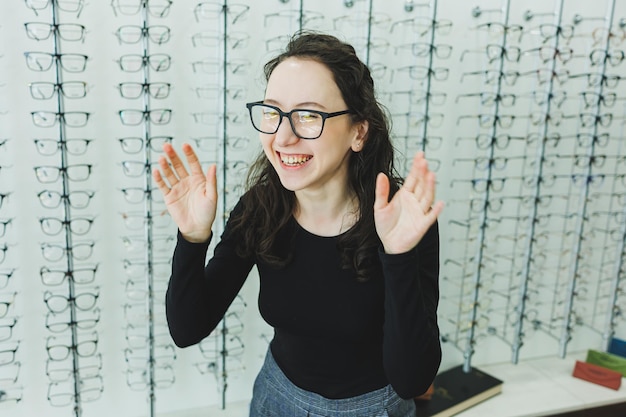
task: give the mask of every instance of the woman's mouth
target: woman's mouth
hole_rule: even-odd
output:
[[[280,159],[282,164],[288,167],[296,167],[301,166],[307,163],[311,158],[312,160],[312,155],[305,155],[301,154],[293,155],[287,155],[280,153],[279,154]]]

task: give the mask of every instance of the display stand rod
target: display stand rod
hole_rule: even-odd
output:
[[[82,415],[80,368],[78,353],[76,349],[72,349],[73,403],[73,413],[75,417],[81,417]],[[59,138],[61,163],[62,195],[70,195],[70,182],[67,174],[68,162],[68,157],[66,143],[66,125],[59,119]],[[71,339],[71,346],[77,346],[79,341],[76,327],[77,319],[76,305],[73,301],[75,298],[75,287],[73,279],[68,279],[68,303],[70,318],[69,327]],[[73,248],[72,234],[70,229],[71,209],[68,199],[63,199],[65,246],[67,248]],[[61,40],[57,31],[53,31],[54,51],[55,56],[60,56],[61,52]],[[59,60],[55,60],[55,79],[57,85],[61,85],[63,81],[62,70]],[[59,9],[55,1],[51,5],[52,23],[56,28],[59,22]],[[66,250],[66,265],[67,271],[74,271],[72,250]],[[64,114],[64,98],[60,91],[57,94],[57,114]]]
[[[223,60],[222,65],[223,90],[222,93],[222,137],[223,141],[222,148],[222,189],[225,194],[227,189],[228,177],[227,161],[228,161],[227,143],[228,139],[228,119],[227,121],[228,107],[227,93],[228,85],[228,12],[228,1],[224,0],[222,7],[223,16],[222,27],[223,27],[222,46],[223,50],[222,55]],[[219,342],[221,346],[220,350],[221,360],[221,381],[222,387],[221,391],[222,399],[221,408],[226,409],[226,393],[228,386],[228,377],[226,368],[228,351],[227,348],[227,340],[228,324],[225,315],[221,323],[221,336]],[[226,222],[226,215],[229,211],[227,204],[227,199],[225,195],[222,199],[222,219],[224,228]]]
[[[366,29],[365,57],[364,58],[365,63],[368,67],[370,64],[370,60],[371,44],[372,32],[373,10],[373,0],[369,0],[368,5],[368,23]]]
[[[532,198],[534,203],[531,208],[528,237],[525,246],[522,268],[519,281],[518,302],[516,309],[517,317],[515,323],[514,339],[512,346],[512,363],[517,364],[519,360],[520,350],[523,344],[524,334],[524,324],[526,312],[531,265],[535,254],[535,237],[538,212],[538,204],[542,190],[542,180],[545,157],[546,139],[548,132],[548,125],[547,118],[550,114],[554,87],[554,77],[550,77],[545,91],[548,98],[544,106],[544,113],[546,120],[541,130],[541,139],[538,148],[536,158],[536,167],[534,177],[534,184]],[[557,28],[561,27],[563,15],[564,0],[560,0],[556,5],[554,23]],[[558,29],[554,38],[553,49],[558,50],[560,37]],[[556,69],[556,56],[551,61],[549,70],[551,74],[554,74]],[[533,16],[527,12],[526,17]]]
[[[574,232],[576,239],[572,253],[572,266],[569,280],[568,295],[563,311],[564,322],[562,328],[559,352],[561,358],[565,358],[567,351],[567,346],[572,337],[572,312],[577,291],[581,254],[581,249],[585,235],[585,230],[588,205],[590,184],[593,179],[593,164],[590,162],[594,159],[596,141],[593,139],[589,145],[587,155],[589,162],[583,175],[583,188],[580,195],[579,206],[576,228]],[[600,81],[596,91],[600,98],[603,93],[606,76],[606,71],[609,49],[610,36],[606,38],[604,48],[606,55],[600,66]],[[610,0],[605,20],[607,27],[607,33],[609,33],[614,19],[615,9],[615,0]],[[595,138],[598,134],[598,121],[600,114],[600,100],[595,108],[595,117],[592,132],[592,137]]]
[[[430,17],[431,24],[430,37],[428,41],[429,45],[428,64],[427,63],[428,73],[425,82],[426,84],[424,92],[425,101],[423,110],[424,118],[424,122],[422,125],[421,141],[422,139],[422,151],[426,150],[428,127],[428,120],[430,108],[430,99],[432,82],[433,68],[433,57],[435,49],[435,43],[436,23],[438,0],[431,0],[430,5],[431,14]]]
[[[626,220],[621,224],[621,229],[618,236],[620,237],[616,252],[616,261],[611,285],[610,296],[610,302],[606,304],[614,308],[609,308],[606,315],[606,322],[603,335],[603,350],[608,351],[611,340],[615,333],[615,325],[617,318],[618,320],[619,309],[614,307],[618,305],[618,295],[621,282],[626,279],[621,271],[623,271],[626,265]],[[626,204],[622,208],[622,218],[626,218]]]
[[[485,231],[488,221],[487,217],[492,177],[492,164],[489,162],[485,179],[486,185],[482,203],[483,208],[480,212],[479,227],[477,239],[477,253],[473,259],[475,263],[475,270],[473,277],[472,307],[469,314],[469,322],[466,343],[463,353],[464,358],[463,371],[467,373],[471,372],[471,359],[474,352],[476,323],[479,311],[479,290],[481,282],[481,275],[483,267],[483,253],[486,244]],[[497,132],[497,123],[499,112],[499,101],[497,98],[494,104],[493,119],[493,123],[491,127],[491,137],[495,137]],[[495,94],[498,99],[500,97],[502,84],[502,75],[504,67],[504,55],[499,60],[499,75]],[[510,0],[505,0],[502,9],[504,28],[508,27],[509,16],[510,12]],[[492,161],[494,157],[495,146],[493,140],[488,149],[488,161]],[[507,31],[504,30],[500,47],[503,53],[507,43]]]
[[[153,252],[154,241],[153,236],[153,203],[150,192],[147,192],[144,207],[145,216],[144,229],[146,244],[145,256],[146,268],[146,288],[147,292],[146,303],[148,322],[146,323],[148,335],[147,339],[148,349],[148,367],[147,371],[149,416],[155,417],[156,413],[155,339],[154,334],[154,283]],[[151,169],[152,164],[151,151],[151,134],[150,117],[144,116],[142,127],[144,131],[144,159],[145,163],[144,190],[152,190]],[[146,63],[150,54],[148,31],[149,25],[149,14],[147,2],[142,2],[141,8],[142,16],[142,35],[143,59]],[[144,87],[142,96],[144,115],[148,115],[151,108],[149,89]],[[143,86],[150,84],[150,65],[143,65]]]

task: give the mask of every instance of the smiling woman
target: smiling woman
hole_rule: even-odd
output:
[[[165,153],[153,175],[179,231],[166,303],[170,333],[179,347],[197,344],[214,330],[256,264],[260,279],[259,310],[275,335],[254,385],[250,416],[324,415],[329,416],[384,415],[402,417],[415,415],[414,398],[427,390],[439,368],[441,352],[436,314],[438,302],[439,246],[437,218],[444,204],[434,202],[435,179],[421,152],[416,155],[405,182],[396,175],[387,117],[375,97],[374,84],[368,67],[359,59],[353,47],[330,35],[309,32],[295,35],[283,53],[265,65],[267,84],[264,100],[247,103],[252,124],[259,132],[263,151],[250,168],[246,192],[235,206],[213,257],[204,265],[218,202],[215,165],[204,174],[194,151],[189,144],[182,145],[189,170],[169,142],[164,145]]]

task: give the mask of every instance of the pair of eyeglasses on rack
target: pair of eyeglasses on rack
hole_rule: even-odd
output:
[[[14,267],[13,269],[6,269],[0,270],[0,290],[3,290],[9,287],[9,283],[15,272],[15,271]]]
[[[72,13],[76,14],[76,17],[79,17],[85,4],[84,0],[25,0],[26,7],[30,9],[38,16],[40,12],[48,8],[57,8],[64,12]]]
[[[122,98],[129,99],[137,99],[145,96],[146,94],[155,99],[164,99],[170,96],[171,84],[166,82],[150,82],[146,83],[134,82],[122,82],[124,83],[119,83],[117,87]]]
[[[265,28],[272,27],[283,27],[286,25],[297,23],[301,27],[314,28],[320,25],[324,22],[324,14],[316,11],[306,10],[283,10],[273,13],[265,14],[263,18],[264,26]]]
[[[333,18],[333,25],[334,29],[338,30],[353,29],[365,27],[370,27],[383,30],[388,29],[392,20],[391,16],[385,13],[375,12],[356,12],[346,15],[344,15]]]
[[[84,25],[72,23],[52,24],[40,22],[27,22],[24,25],[28,38],[38,41],[48,40],[52,36],[57,36],[64,41],[73,42],[81,42],[85,41],[86,29]]]
[[[393,82],[396,73],[401,74],[407,74],[411,79],[416,80],[422,81],[430,78],[436,81],[444,81],[448,79],[449,73],[449,68],[443,67],[439,67],[433,68],[426,66],[414,65],[406,66],[395,69],[391,77]]]
[[[196,21],[199,22],[202,20],[215,20],[223,18],[227,18],[231,25],[234,25],[240,21],[244,21],[248,14],[250,6],[243,4],[228,4],[228,5],[217,2],[204,1],[199,3],[195,6],[193,11]]]
[[[157,72],[163,72],[170,69],[172,59],[170,55],[162,53],[156,53],[147,55],[135,54],[129,54],[123,55],[116,61],[123,72],[137,72],[141,71],[145,68],[148,67]]]
[[[520,25],[507,25],[500,22],[484,22],[472,28],[480,32],[484,32],[492,38],[499,38],[504,39],[505,34],[507,38],[512,37],[515,42],[520,42],[523,34],[524,34],[524,28]]]
[[[91,175],[93,165],[89,164],[74,164],[62,167],[51,165],[34,166],[36,176],[39,182],[43,184],[48,184],[56,182],[63,177],[73,181],[79,182],[88,180]]]
[[[612,89],[617,87],[619,83],[625,77],[615,74],[595,73],[586,73],[571,75],[570,78],[586,78],[588,87],[596,87],[601,86]]]
[[[98,343],[98,335],[95,331],[88,335],[81,334],[78,342],[73,343],[70,337],[52,336],[48,336],[46,340],[46,350],[50,361],[63,361],[69,358],[71,354],[75,353],[81,358],[88,358],[96,355]]]
[[[229,136],[224,140],[223,138],[215,136],[204,136],[202,137],[192,137],[191,139],[199,150],[206,152],[216,152],[221,146],[226,145],[230,149],[234,151],[244,150],[247,149],[250,143],[250,138],[243,136]]]
[[[54,313],[50,311],[46,314],[45,327],[51,332],[56,334],[65,332],[71,328],[83,331],[84,330],[91,330],[95,328],[100,321],[101,313],[100,308],[96,307],[86,311],[81,311],[78,318],[70,318],[67,314],[61,313]]]
[[[463,82],[466,76],[483,76],[485,84],[501,84],[503,83],[510,86],[514,85],[521,74],[519,71],[507,70],[509,71],[489,70],[483,70],[477,71],[466,72],[462,74],[460,82]]]
[[[131,204],[135,204],[144,203],[148,197],[152,201],[157,203],[161,203],[164,201],[161,194],[157,188],[146,189],[142,187],[126,187],[119,190],[123,193],[125,201]]]
[[[171,272],[171,263],[162,261],[148,262],[138,259],[133,259],[125,258],[122,263],[124,272],[129,279],[134,281],[141,280],[145,280],[149,273],[154,282],[164,283],[166,284]]]
[[[87,63],[89,59],[87,55],[72,53],[64,53],[60,54],[34,51],[24,52],[27,67],[32,71],[43,72],[50,70],[54,64],[59,65],[64,70],[71,73],[79,73],[85,71]]]
[[[65,81],[60,83],[46,82],[33,82],[29,84],[29,90],[32,98],[36,100],[49,100],[53,98],[58,94],[61,94],[63,98],[74,99],[78,99],[86,97],[88,91],[88,87],[87,83],[80,81]]]
[[[408,30],[417,34],[420,38],[433,31],[437,34],[445,36],[451,33],[452,26],[453,24],[451,20],[439,19],[441,20],[434,20],[427,17],[416,17],[414,18],[397,21],[391,24],[390,33],[400,29]]]
[[[124,226],[130,230],[141,230],[149,224],[158,229],[166,228],[172,225],[172,221],[168,212],[166,210],[153,213],[142,211],[134,211],[122,212],[121,215],[124,221]],[[144,166],[145,166],[145,162],[139,162]]]
[[[398,45],[394,49],[396,55],[409,51],[413,56],[420,57],[426,57],[431,56],[441,59],[448,59],[451,55],[453,49],[451,45],[445,44],[432,44],[424,42],[415,42],[411,43],[407,43]]]
[[[49,138],[35,138],[33,141],[39,154],[45,156],[51,156],[61,152],[65,152],[69,155],[78,156],[83,155],[87,152],[89,144],[94,140],[90,139],[82,138],[77,138],[61,140]]]
[[[465,58],[468,54],[485,54],[490,64],[498,60],[504,59],[504,60],[515,63],[520,61],[521,53],[521,49],[516,46],[509,46],[505,47],[495,44],[487,44],[485,49],[475,50],[466,50],[461,53],[460,62],[463,62]]]
[[[510,107],[514,106],[517,98],[515,94],[500,93],[482,92],[477,93],[473,93],[465,94],[458,95],[455,102],[459,103],[459,99],[464,98],[470,98],[477,97],[483,106],[492,106],[497,103],[504,107]]]
[[[40,246],[44,259],[50,262],[56,262],[61,260],[67,256],[71,256],[73,259],[81,261],[89,259],[93,253],[93,248],[95,245],[95,241],[85,241],[83,242],[73,242],[72,246],[56,243],[42,243]]]
[[[145,138],[134,136],[123,137],[118,139],[120,143],[123,152],[129,154],[136,154],[142,152],[146,147],[152,151],[157,152],[162,152],[162,148],[165,143],[171,143],[173,139],[173,136],[156,135]]]
[[[168,16],[173,2],[172,0],[111,0],[110,4],[115,15],[133,16],[139,14],[143,9],[151,16],[157,18],[164,18]]]
[[[162,108],[158,109],[145,110],[133,109],[124,109],[117,111],[122,124],[128,126],[138,126],[145,122],[149,122],[155,125],[163,125],[167,124],[171,121],[172,111],[171,109]]]
[[[64,269],[51,268],[47,266],[41,267],[39,273],[43,285],[50,287],[56,287],[67,283],[68,279],[74,284],[81,286],[91,284],[95,281],[95,276],[98,268],[98,264],[93,266],[85,266],[75,267],[70,270]]]
[[[565,64],[575,57],[573,49],[569,47],[561,47],[557,48],[548,46],[542,46],[533,48],[526,50],[521,53],[523,55],[537,55],[543,63],[547,63],[554,60],[558,59],[561,63]]]
[[[135,25],[122,25],[114,33],[117,38],[120,45],[127,44],[136,44],[145,39],[149,40],[152,44],[161,45],[167,43],[171,38],[171,30],[168,26],[162,25],[141,26]]]
[[[81,378],[78,391],[75,391],[75,386],[72,382],[64,383],[53,382],[49,384],[47,395],[47,398],[50,404],[55,407],[65,407],[70,405],[75,402],[79,397],[81,402],[90,402],[98,400],[101,396],[104,390],[104,386],[102,376],[98,375],[90,378]]]
[[[148,291],[146,282],[138,282],[129,278],[124,285],[126,298],[131,302],[144,302],[151,298],[154,299],[163,299],[166,289],[152,289],[152,291]],[[169,343],[167,336],[163,339]],[[130,324],[128,325],[132,327],[136,327],[136,325]],[[129,338],[127,333],[127,342]],[[148,345],[144,345],[140,347],[145,347]],[[138,348],[135,345],[134,348]],[[129,346],[132,348],[134,346]]]
[[[89,233],[95,220],[93,217],[74,217],[70,219],[63,219],[55,217],[48,217],[40,217],[39,221],[42,231],[49,236],[55,236],[64,231],[80,236]]]
[[[546,23],[543,23],[538,26],[534,28],[530,29],[529,33],[533,35],[539,35],[542,39],[542,43],[544,44],[553,39],[556,38],[562,39],[568,42],[573,38],[575,33],[575,29],[573,25],[558,25]]]
[[[202,47],[216,49],[220,48],[224,46],[233,51],[245,48],[249,45],[250,35],[245,32],[232,32],[227,35],[223,35],[216,31],[204,31],[193,34],[191,37],[193,47]]]
[[[68,127],[77,127],[77,128],[86,126],[91,113],[87,112],[79,111],[53,112],[47,111],[32,111],[31,115],[33,123],[38,127],[48,128],[53,127],[58,123],[60,123]]]
[[[71,207],[77,209],[83,209],[87,207],[94,196],[96,192],[85,190],[75,190],[68,193],[60,192],[52,190],[44,190],[36,194],[43,208],[56,208],[63,204],[67,203]]]
[[[127,385],[131,390],[138,391],[143,391],[151,387],[159,389],[163,389],[171,387],[175,382],[175,375],[173,367],[170,364],[161,366],[159,365],[153,367],[153,374],[151,379],[147,368],[135,368],[129,367],[126,371],[126,381]]]
[[[251,67],[251,61],[244,59],[231,59],[227,62],[217,61],[219,60],[204,59],[206,60],[195,61],[191,63],[193,72],[196,73],[202,73],[212,75],[216,75],[220,73],[225,65],[228,72],[232,75],[247,75],[249,70]]]
[[[519,116],[512,114],[477,114],[475,115],[462,115],[457,118],[457,125],[459,125],[462,120],[471,119],[477,119],[481,128],[495,127],[496,126],[502,128],[507,129],[512,127],[515,121]]]
[[[49,358],[46,361],[45,371],[51,383],[66,383],[77,379],[81,380],[84,378],[93,378],[99,376],[102,369],[102,354],[96,353],[88,356],[80,356],[79,361],[80,363],[78,368],[75,368],[72,354],[63,360],[53,360]],[[87,343],[85,348],[89,348],[89,343]],[[60,349],[58,353],[63,353]]]

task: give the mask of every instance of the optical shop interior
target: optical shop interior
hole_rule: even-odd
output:
[[[137,0],[1,0],[0,13],[0,415],[4,417],[147,417],[247,416],[253,385],[274,334],[258,309],[259,278],[255,267],[217,328],[198,344],[179,349],[169,335],[164,304],[178,232],[151,173],[168,142],[180,153],[184,142],[193,146],[204,170],[216,163],[219,201],[208,260],[236,202],[244,192],[247,170],[262,148],[245,103],[263,100],[266,83],[263,64],[282,52],[293,35],[305,29],[330,34],[353,45],[360,59],[370,67],[378,100],[388,112],[399,175],[406,176],[416,153],[423,151],[436,180],[436,200],[446,203],[439,217],[440,255],[438,321],[442,354],[440,373],[460,366],[465,375],[477,370],[500,380],[501,392],[459,412],[458,416],[547,416],[580,411],[601,410],[625,404],[626,276],[626,2],[619,0],[245,0],[225,1]],[[434,384],[433,400],[445,389]]]

